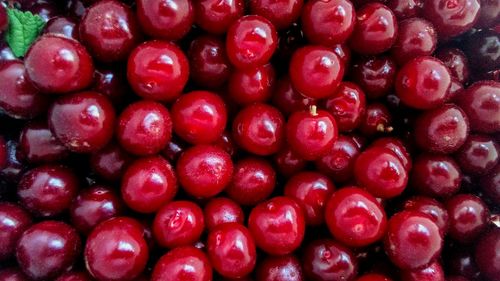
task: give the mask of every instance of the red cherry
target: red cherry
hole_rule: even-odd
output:
[[[394,58],[399,65],[401,65],[414,58],[421,56],[431,56],[435,49],[437,44],[437,35],[433,25],[428,21],[418,18],[413,18],[400,22],[398,30],[398,37],[391,50],[392,57]]]
[[[94,83],[92,87],[92,90],[102,94],[107,97],[115,106],[122,106],[127,99],[130,92],[128,84],[126,80],[126,70],[122,69],[118,69],[110,67],[101,67],[96,69],[94,76]]]
[[[72,271],[65,273],[58,277],[55,281],[91,281],[93,280],[91,276],[88,273],[84,272],[79,272]]]
[[[24,231],[29,228],[32,223],[32,219],[29,213],[20,206],[15,204],[6,202],[2,202],[0,205],[0,261],[4,261],[12,257],[15,253],[17,243],[21,236]]]
[[[25,275],[20,269],[16,267],[11,267],[13,268],[5,268],[1,270],[0,271],[0,280],[5,281],[28,281],[31,279]]]
[[[24,127],[20,135],[19,146],[25,160],[31,163],[46,163],[59,161],[66,158],[69,152],[65,146],[58,140],[50,130],[47,123],[44,121],[34,121]]]
[[[391,113],[385,105],[381,103],[371,103],[367,105],[365,114],[363,119],[359,127],[361,133],[365,136],[372,136],[377,134],[381,134],[388,133],[392,132],[394,128],[391,126],[393,117]]]
[[[282,175],[286,177],[290,177],[304,169],[306,166],[307,162],[295,152],[287,145],[279,151],[274,155],[274,160],[277,171]]]
[[[500,252],[500,228],[493,228],[482,236],[477,242],[475,249],[475,260],[482,274],[483,275],[491,280],[495,279],[499,276],[500,272],[500,266],[497,261],[499,260]]]
[[[389,0],[387,4],[388,6],[393,12],[398,19],[401,20],[418,16],[421,12],[423,5],[424,0]]]
[[[467,194],[460,194],[453,197],[446,202],[446,206],[449,216],[450,223],[449,236],[455,240],[464,243],[469,243],[473,241],[487,228],[489,217],[489,210],[483,201],[479,198],[473,195]]]
[[[221,197],[211,199],[205,206],[204,211],[204,219],[208,230],[210,230],[217,226],[221,224],[236,222],[237,223],[243,224],[245,217],[243,211],[239,205],[234,201],[230,199]]]
[[[479,176],[484,175],[491,171],[499,161],[500,147],[497,142],[493,138],[486,135],[470,135],[460,149],[456,157],[459,165],[466,174]]]
[[[206,254],[193,247],[187,246],[176,248],[161,257],[154,267],[151,279],[153,281],[160,281],[164,280],[179,281],[191,280],[202,281],[212,281],[212,268]]]
[[[480,187],[487,197],[497,204],[500,203],[500,164],[497,164],[491,171],[488,175],[485,176],[480,179]]]
[[[436,1],[424,1],[424,5],[422,15],[424,16],[433,23],[437,30],[439,35],[444,38],[456,36],[470,29],[476,22],[479,15],[480,5],[479,0],[464,0],[460,1],[452,0],[440,0]]]
[[[435,55],[439,59],[447,66],[449,70],[451,75],[457,79],[461,83],[467,83],[469,76],[469,63],[468,59],[464,53],[460,49],[454,48],[445,48],[437,51]]]
[[[435,261],[435,262],[421,268],[415,269],[406,269],[401,272],[401,279],[407,281],[445,281],[443,268],[439,262]]]
[[[384,275],[379,274],[375,273],[368,273],[370,274],[365,274],[357,278],[356,281],[391,281],[393,280]]]
[[[272,104],[278,108],[284,115],[289,115],[296,111],[308,109],[311,105],[315,105],[317,103],[314,99],[304,96],[294,89],[288,76],[285,76],[276,82],[272,96]]]
[[[456,162],[450,157],[441,155],[425,154],[421,154],[415,159],[410,181],[410,183],[419,193],[434,197],[448,197],[459,191],[460,186],[462,179],[462,173]]]
[[[194,10],[196,15],[195,20],[197,25],[201,28],[213,34],[224,34],[233,23],[244,15],[244,1],[240,0],[200,0],[198,1],[193,1]]]
[[[390,57],[383,55],[378,56],[360,57],[352,66],[350,71],[350,75],[353,81],[365,91],[367,98],[372,99],[377,99],[387,95],[392,90],[397,71],[395,61]]]
[[[43,32],[45,35],[50,33],[55,34],[59,34],[72,39],[79,40],[79,34],[78,25],[77,21],[73,18],[68,16],[57,16],[50,19],[45,26]]]
[[[302,281],[306,279],[304,279],[302,267],[298,258],[292,255],[288,255],[284,256],[276,256],[278,257],[269,256],[267,257],[259,263],[256,269],[256,280],[263,281]]]
[[[405,201],[403,207],[405,210],[416,211],[421,212],[428,215],[436,224],[439,228],[443,236],[447,233],[449,225],[449,218],[448,213],[444,205],[438,201],[429,197],[415,196]]]
[[[338,125],[339,132],[349,132],[359,127],[365,114],[366,108],[366,100],[364,92],[362,91],[360,87],[353,83],[347,82],[342,82],[337,89],[336,93],[325,101],[325,108],[335,119]]]
[[[94,172],[104,179],[110,181],[116,181],[120,180],[125,170],[126,166],[128,166],[132,159],[130,155],[126,152],[117,144],[112,142],[102,149],[91,154],[90,161],[90,165]]]
[[[354,175],[354,165],[356,159],[360,153],[360,149],[354,140],[350,137],[340,135],[333,145],[329,152],[324,156],[315,161],[316,168],[323,173],[331,178],[334,182],[345,183],[352,179]]]
[[[231,74],[228,84],[228,94],[231,99],[238,104],[245,105],[258,102],[265,102],[271,98],[274,90],[275,72],[273,66],[269,64],[237,70]]]
[[[303,4],[303,0],[283,0],[279,1],[263,0],[253,0],[249,2],[250,10],[251,14],[254,14],[262,16],[266,18],[279,30],[285,29],[289,27],[299,18]]]

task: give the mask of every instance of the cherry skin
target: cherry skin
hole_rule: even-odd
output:
[[[295,175],[289,179],[285,186],[284,195],[288,197],[293,198],[301,205],[304,211],[305,219],[307,225],[321,225],[325,220],[324,216],[326,203],[335,189],[334,185],[328,177],[320,173],[314,172],[302,172]]]
[[[274,163],[276,167],[277,172],[286,177],[290,177],[304,169],[306,167],[307,161],[305,160],[292,150],[290,148],[287,144],[279,151],[274,155]]]
[[[44,121],[34,121],[24,127],[20,135],[19,146],[24,159],[30,163],[44,163],[55,162],[65,158],[68,154],[68,150],[54,135],[50,130],[47,123]]]
[[[353,178],[355,160],[360,153],[360,149],[352,138],[346,136],[340,135],[333,145],[330,151],[324,156],[315,161],[315,165],[318,170],[327,175],[336,183],[344,183]]]
[[[270,155],[276,153],[281,147],[285,137],[285,121],[283,115],[274,107],[261,103],[257,103],[248,106],[239,111],[233,121],[232,127],[233,137],[236,143],[242,148],[247,151],[257,155],[264,156]]]
[[[392,132],[393,128],[391,125],[392,123],[392,117],[391,113],[385,105],[381,103],[371,103],[367,105],[363,120],[359,126],[360,132],[365,136],[373,136],[377,134],[381,134],[388,133]]]
[[[28,281],[31,279],[23,273],[20,268],[14,267],[12,268],[5,268],[1,270],[0,271],[0,280],[3,281]]]
[[[256,242],[258,247],[265,252],[272,255],[283,255],[291,253],[299,247],[304,237],[305,227],[305,217],[299,204],[293,199],[286,197],[275,197],[267,201],[259,204],[252,209],[248,221],[248,226],[250,231]]]
[[[214,34],[224,34],[228,29],[230,25],[244,15],[244,1],[240,0],[225,0],[221,1],[217,0],[200,0],[193,3],[196,16],[195,19],[197,25],[208,32]]]
[[[490,199],[497,204],[499,204],[500,202],[500,164],[497,164],[490,172],[488,175],[486,175],[480,179],[480,185],[481,189],[489,199]]]
[[[55,281],[91,281],[93,280],[91,276],[86,272],[75,272],[71,271],[66,273],[65,273],[58,277]]]
[[[389,50],[396,40],[398,33],[398,27],[396,18],[393,12],[385,5],[378,3],[369,3],[358,10],[356,14],[357,18],[356,24],[349,43],[351,48],[356,52],[364,55],[379,54]]]
[[[23,206],[38,216],[47,217],[54,216],[60,214],[69,208],[78,191],[79,185],[78,179],[72,171],[62,166],[56,165],[44,165],[33,169],[24,174],[19,183],[17,193]]]
[[[445,48],[437,51],[435,55],[439,59],[447,66],[449,70],[451,75],[457,79],[461,83],[467,83],[469,76],[469,63],[468,59],[464,53],[460,49],[454,48]]]
[[[410,281],[445,281],[444,273],[443,269],[441,265],[437,260],[428,265],[421,268],[415,269],[410,269],[402,270],[401,274],[401,280]]]
[[[385,233],[387,222],[386,215],[382,207],[372,195],[362,189],[355,187],[347,187],[334,192],[326,204],[325,215],[327,225],[330,231],[335,238],[342,243],[351,247],[361,247],[369,245],[381,239]]]
[[[476,22],[479,15],[480,4],[478,0],[465,0],[461,1],[451,0],[441,0],[437,1],[424,1],[423,14],[427,19],[433,23],[440,37],[446,38],[456,36],[470,29]]]
[[[388,6],[393,12],[398,19],[401,20],[418,16],[421,12],[423,5],[424,0],[389,0],[387,4]]]
[[[272,96],[272,104],[278,108],[283,114],[287,116],[296,111],[308,109],[311,105],[315,105],[317,103],[314,99],[304,96],[294,89],[288,76],[285,76],[276,82]]]
[[[136,155],[150,155],[158,153],[167,145],[171,138],[172,134],[172,123],[170,114],[166,107],[159,103],[152,101],[143,100],[131,104],[121,113],[118,119],[116,134],[118,140],[121,146],[127,151]]]
[[[100,93],[107,97],[115,106],[122,106],[127,99],[130,91],[125,75],[125,70],[111,67],[100,67],[96,69],[94,76],[94,83],[92,87],[92,90]]]
[[[303,257],[303,269],[306,280],[316,281],[325,280],[353,280],[357,274],[358,268],[358,263],[356,258],[352,252],[347,248],[331,240],[314,240],[305,247]]]
[[[366,110],[366,99],[363,90],[355,84],[350,82],[342,82],[337,89],[336,93],[325,101],[325,109],[330,112],[337,122],[338,128],[340,132],[348,132],[357,128],[361,122]]]
[[[342,79],[345,69],[344,63],[335,52],[325,47],[317,46],[306,46],[296,50],[292,56],[290,63],[289,72],[290,77],[293,87],[299,92],[308,97],[316,99],[326,98],[334,94]]]
[[[54,134],[69,150],[79,153],[88,153],[103,148],[111,139],[113,134],[115,122],[115,112],[113,106],[109,100],[101,94],[94,92],[82,92],[59,97],[52,105],[48,114],[48,121],[50,129]]]
[[[469,130],[469,122],[467,117],[464,112],[457,106],[450,104],[446,104],[436,109],[427,111],[420,115],[415,122],[415,126],[414,131],[416,144],[422,149],[428,152],[435,153],[442,153],[446,154],[455,152],[465,143]]]
[[[433,197],[449,197],[459,191],[462,178],[462,173],[457,163],[451,157],[443,155],[427,154],[421,154],[415,159],[410,180],[410,184],[421,194],[427,195]]]
[[[115,0],[100,1],[88,9],[83,16],[79,25],[80,36],[81,40],[89,50],[93,57],[100,61],[109,62],[119,61],[125,59],[132,50],[139,42],[141,36],[136,18],[131,8],[119,1]]]
[[[122,215],[124,208],[123,203],[117,194],[113,190],[106,186],[96,185],[89,188],[82,190],[74,200],[69,209],[72,224],[76,229],[82,233],[87,234],[96,226],[100,223],[108,219]]]
[[[206,91],[195,91],[183,95],[177,99],[171,109],[173,129],[177,135],[188,142],[195,144],[211,143],[217,140],[222,134],[226,126],[227,118],[227,112],[224,101],[219,96],[214,93]]]
[[[21,236],[24,231],[29,228],[32,223],[32,219],[29,213],[24,209],[20,206],[15,204],[6,202],[1,202],[0,207],[0,261],[6,260],[14,256],[17,243]]]
[[[90,159],[90,165],[93,171],[105,180],[113,182],[120,180],[124,172],[126,167],[130,163],[132,159],[130,155],[121,148],[118,144],[111,142],[106,146],[102,149],[91,154]]]
[[[428,215],[436,224],[439,228],[443,235],[447,233],[449,224],[449,218],[448,213],[444,205],[438,201],[432,198],[428,197],[419,196],[415,196],[405,201],[403,206],[404,210],[415,211],[421,212]]]
[[[494,139],[486,135],[470,135],[460,149],[456,157],[461,168],[466,174],[479,176],[487,174],[491,170],[492,170],[499,161],[500,147]]]
[[[40,37],[29,49],[25,57],[25,65],[28,76],[35,86],[43,92],[49,94],[61,94],[81,90],[89,86],[92,82],[94,70],[92,59],[84,47],[78,41],[54,34],[47,34]]]
[[[353,4],[347,0],[337,0],[321,1],[318,0],[314,1],[310,1],[305,4],[301,17],[302,28],[306,37],[311,43],[331,47],[336,44],[343,43],[348,39],[354,30],[356,21],[356,13]]]
[[[224,197],[212,198],[205,206],[204,209],[204,219],[208,230],[210,230],[217,226],[221,224],[230,223],[237,222],[235,223],[243,224],[245,217],[243,211],[239,205],[234,201],[230,199]]]
[[[202,281],[212,281],[212,268],[206,254],[194,247],[187,246],[173,249],[159,259],[154,268],[151,278],[152,281],[160,281],[164,280],[179,281],[191,280]]]
[[[413,211],[403,211],[396,214],[389,220],[387,230],[385,241],[385,250],[391,261],[401,269],[414,269],[430,263],[440,254],[443,242],[443,238],[438,227],[428,215]]]
[[[14,140],[10,140],[5,143],[4,151],[5,149],[3,169],[0,170],[0,175],[4,181],[9,182],[7,183],[17,184],[20,180],[27,168],[24,162],[21,157],[22,156],[20,152],[18,143]]]
[[[190,245],[196,242],[200,237],[204,229],[204,218],[202,209],[197,205],[190,201],[172,201],[163,206],[156,214],[153,224],[153,233],[156,240],[160,246],[169,248]]]
[[[259,263],[256,269],[256,280],[265,281],[301,281],[305,280],[303,274],[302,266],[298,258],[292,255],[288,255],[286,256],[276,256],[278,257],[269,256],[267,257]]]
[[[256,14],[268,19],[278,30],[282,30],[287,28],[291,26],[293,22],[297,20],[301,14],[303,4],[303,0],[283,0],[279,1],[259,0],[253,0],[249,2],[250,10],[251,14]]]
[[[194,21],[194,11],[191,1],[185,0],[177,0],[173,1],[161,0],[156,0],[152,1],[146,0],[138,0],[136,4],[137,6],[137,17],[143,31],[152,37],[168,40],[178,40],[185,36],[189,31]]]
[[[32,84],[28,78],[25,67],[21,61],[13,60],[0,64],[0,87],[2,90],[2,95],[0,95],[0,108],[4,113],[13,118],[20,119],[31,119],[43,113],[47,110],[49,103],[48,98],[40,93],[38,89]]]
[[[164,102],[174,101],[180,95],[189,78],[189,62],[182,50],[174,44],[169,42],[153,40],[155,41],[146,41],[134,49],[128,58],[127,71],[127,75],[128,81],[136,94],[145,99],[151,99]],[[152,2],[147,6],[153,6]],[[173,1],[168,3],[173,4]]]
[[[399,24],[398,35],[397,39],[391,50],[392,56],[399,65],[402,65],[413,58],[421,56],[431,56],[435,49],[437,44],[437,34],[432,24],[425,20],[418,18],[414,18],[403,21]]]
[[[238,152],[239,148],[236,145],[234,141],[230,132],[226,131],[224,131],[221,135],[213,144],[220,147],[221,148],[228,153],[231,157],[235,156]]]
[[[85,263],[88,270],[92,276],[99,280],[107,280],[112,281],[117,280],[130,281],[137,277],[145,268],[149,253],[148,247],[143,235],[143,226],[137,221],[133,219],[125,217],[116,217],[101,223],[95,227],[88,237],[86,242],[84,254]]]
[[[475,260],[482,274],[483,275],[493,281],[500,273],[500,266],[497,261],[499,260],[500,252],[500,229],[496,228],[493,228],[482,236],[480,240],[479,239],[475,248]]]
[[[479,198],[473,195],[467,194],[460,194],[453,197],[446,202],[446,206],[449,216],[450,221],[449,236],[455,240],[464,243],[469,243],[473,241],[487,228],[489,215],[489,210],[483,201]]]
[[[464,40],[464,44],[463,48],[470,60],[474,62],[471,66],[477,71],[482,72],[498,70],[498,65],[500,62],[500,35],[498,30],[488,29],[484,29],[472,34]],[[496,74],[497,78],[498,74]]]
[[[391,281],[393,280],[384,275],[375,273],[368,273],[370,274],[365,274],[357,278],[356,281]]]
[[[124,201],[130,208],[137,212],[144,213],[151,213],[155,212],[165,204],[173,199],[178,190],[177,181],[174,170],[167,160],[159,156],[149,156],[151,157],[141,158],[131,163],[126,170],[122,178],[121,187],[121,194]]]
[[[412,166],[412,158],[406,145],[400,139],[393,137],[383,137],[385,138],[380,138],[374,141],[371,145],[373,147],[378,146],[387,148],[391,150],[399,159],[407,171],[410,171]]]
[[[225,190],[228,196],[240,205],[252,206],[257,204],[268,198],[274,190],[276,183],[276,172],[268,161],[258,158],[246,158],[240,160],[235,164],[233,177],[231,183]]]
[[[380,56],[370,56],[361,58],[353,64],[350,73],[352,80],[364,90],[368,99],[377,99],[386,95],[392,90],[397,71],[395,61],[390,57],[382,55]]]
[[[338,137],[338,128],[335,119],[331,114],[324,110],[317,110],[315,106],[311,106],[310,110],[299,111],[292,114],[287,121],[286,129],[287,141],[293,151],[306,160],[315,160],[327,154]]]
[[[70,17],[60,16],[56,16],[58,17],[51,18],[47,23],[44,29],[43,33],[48,34],[48,33],[59,34],[72,39],[79,40],[78,24],[76,20]]]
[[[195,197],[207,198],[215,196],[219,193],[230,183],[233,172],[233,164],[230,155],[222,149],[213,145],[196,145],[186,150],[180,157],[177,162],[176,170],[180,184],[186,192]]]
[[[80,239],[75,229],[65,223],[48,220],[33,225],[24,232],[17,243],[16,253],[17,261],[20,267],[26,275],[35,280],[53,280],[62,273],[67,270],[73,265],[81,251],[81,244]]]
[[[445,102],[451,83],[451,76],[447,67],[440,61],[432,57],[422,56],[411,60],[404,65],[398,73],[395,84],[396,92],[402,103],[410,107],[417,109],[429,109],[437,107]]]
[[[236,71],[232,73],[229,79],[228,86],[229,97],[238,104],[245,105],[257,102],[265,102],[270,99],[274,92],[275,72],[273,67],[270,63],[265,65],[242,69]]]

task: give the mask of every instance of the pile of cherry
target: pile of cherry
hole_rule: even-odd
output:
[[[3,38],[0,45],[0,281],[39,280],[76,281],[180,280],[329,281],[457,281],[500,281],[500,0],[248,0],[136,0],[18,0],[0,5],[0,31],[7,32],[6,5],[41,16],[48,24],[23,58],[16,59]]]

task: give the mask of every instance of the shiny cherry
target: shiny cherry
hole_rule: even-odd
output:
[[[276,256],[278,257],[269,256],[264,259],[257,265],[256,272],[256,280],[263,281],[301,281],[305,280],[303,274],[302,266],[298,258],[293,255],[287,255],[285,256]]]
[[[424,0],[389,0],[387,4],[388,6],[393,12],[398,19],[401,20],[418,16],[421,12],[423,5]]]
[[[93,281],[93,279],[87,272],[83,272],[72,271],[68,272],[67,272],[59,276],[55,281]]]
[[[204,219],[208,230],[210,230],[217,226],[221,224],[236,222],[237,223],[243,224],[245,217],[243,211],[239,205],[234,201],[228,198],[222,197],[212,198],[205,206],[204,209]]]
[[[69,152],[67,148],[58,140],[50,130],[47,123],[44,121],[35,121],[26,125],[21,132],[20,136],[19,145],[22,155],[27,162],[34,163],[44,163],[60,161],[62,159],[66,158]]]
[[[108,181],[118,181],[122,176],[126,167],[130,163],[132,159],[130,155],[120,147],[117,143],[111,142],[106,146],[102,149],[91,154],[90,159],[90,165],[93,171],[97,174],[104,179]]]
[[[244,1],[240,0],[202,0],[198,1],[193,1],[194,10],[196,15],[195,20],[198,26],[212,34],[224,34],[233,23],[244,15]]]
[[[427,195],[433,197],[449,197],[458,192],[459,190],[462,179],[462,173],[457,163],[449,156],[433,154],[420,154],[414,161],[413,167],[410,180],[410,185],[421,194]]]
[[[490,172],[489,174],[483,177],[481,177],[480,181],[480,185],[481,189],[489,199],[490,199],[497,204],[499,204],[500,202],[500,164],[497,164]]]
[[[444,271],[441,265],[438,261],[434,261],[428,265],[417,269],[410,269],[402,270],[400,274],[401,280],[410,281],[445,281]]]
[[[331,178],[334,182],[343,183],[347,182],[353,177],[354,165],[356,158],[360,153],[360,149],[351,137],[340,135],[333,145],[329,152],[324,156],[315,161],[316,168],[323,173]]]
[[[423,19],[417,18],[414,18],[406,20],[399,23],[398,34],[397,39],[392,48],[391,51],[392,56],[399,65],[402,65],[413,58],[421,56],[429,56],[433,54],[437,44],[437,35],[436,31],[431,23]]]
[[[238,104],[243,105],[259,102],[265,102],[270,99],[274,91],[275,77],[276,75],[273,66],[269,64],[237,70],[230,75],[228,83],[228,94],[231,99]]]
[[[4,268],[0,270],[0,280],[3,281],[30,281],[30,278],[23,273],[22,270],[16,267],[13,267],[9,268]]]
[[[29,213],[24,209],[20,206],[16,204],[6,202],[2,202],[0,205],[0,262],[12,257],[15,253],[16,246],[19,239],[24,231],[29,228],[32,223],[32,219]]]
[[[277,172],[286,177],[290,177],[304,169],[307,165],[307,161],[302,158],[287,145],[279,151],[273,157]]]
[[[272,96],[272,104],[278,108],[284,115],[289,115],[296,111],[308,109],[312,105],[316,104],[316,101],[314,99],[304,96],[294,89],[288,76],[285,76],[276,82]]]
[[[459,1],[455,0],[439,0],[437,1],[424,1],[424,4],[422,14],[427,19],[433,23],[437,30],[439,35],[444,38],[456,36],[470,29],[474,25],[478,18],[479,14],[480,4],[480,0],[463,0]]]
[[[448,229],[449,221],[448,213],[444,205],[440,202],[432,198],[428,197],[419,196],[415,196],[410,198],[404,202],[403,207],[405,210],[416,211],[424,213],[428,215],[436,224],[439,228],[442,234],[446,234]]]
[[[467,83],[469,76],[469,61],[465,54],[459,49],[455,48],[444,48],[437,51],[435,55],[439,59],[447,66],[449,70],[451,75],[457,79],[461,83]]]
[[[393,118],[391,113],[385,105],[381,103],[371,103],[367,105],[366,110],[364,117],[359,126],[360,131],[363,135],[368,137],[373,136],[379,134],[389,133],[393,131],[392,122],[393,124]]]
[[[374,141],[371,145],[372,147],[376,146],[383,147],[390,149],[399,159],[404,166],[406,170],[410,171],[412,166],[412,158],[410,154],[407,146],[401,139],[393,137],[383,137],[385,138],[380,138]]]
[[[176,281],[184,281],[188,280],[199,281],[212,281],[212,268],[206,254],[195,247],[187,246],[173,249],[159,259],[155,266],[151,277],[151,281],[161,281],[165,280]]]
[[[489,219],[489,210],[483,201],[478,197],[468,194],[460,194],[453,197],[446,202],[446,206],[449,216],[450,224],[449,233],[450,237],[457,241],[464,243],[468,243],[472,242],[487,228]]]
[[[123,105],[125,101],[127,101],[130,90],[126,78],[125,70],[117,68],[109,67],[98,67],[95,72],[94,77],[94,83],[92,87],[92,90],[100,93],[107,97],[115,106],[119,106]]]
[[[79,40],[79,36],[78,25],[77,21],[71,17],[59,16],[50,19],[47,23],[45,27],[43,33],[52,33],[59,34],[72,39]]]
[[[466,174],[479,176],[487,174],[499,162],[500,156],[500,147],[495,139],[486,135],[470,135],[457,153],[456,158],[460,167]]]
[[[354,62],[350,71],[350,75],[353,81],[362,88],[369,99],[377,99],[386,95],[392,90],[397,71],[396,63],[393,58],[383,55],[379,56],[373,56],[363,57]]]
[[[355,84],[350,82],[342,82],[337,89],[336,93],[325,101],[325,107],[335,119],[337,122],[338,128],[340,132],[348,132],[357,128],[360,124],[364,116],[366,109],[366,99],[363,90]]]

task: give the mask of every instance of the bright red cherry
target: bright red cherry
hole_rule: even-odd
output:
[[[299,111],[292,114],[287,121],[286,129],[287,141],[291,149],[306,160],[314,160],[326,155],[331,148],[333,144],[337,139],[338,135],[338,130],[336,122],[333,116],[325,110],[317,110],[315,105],[308,110]]]
[[[238,104],[245,105],[257,102],[265,102],[270,99],[274,91],[275,77],[276,75],[273,66],[269,64],[237,70],[231,74],[228,84],[228,94],[231,99]]]
[[[93,171],[105,180],[114,182],[120,180],[123,174],[126,167],[132,160],[131,156],[126,152],[116,143],[112,142],[102,149],[91,154],[90,159],[90,165]]]
[[[407,171],[410,171],[412,166],[412,159],[408,149],[406,145],[400,139],[393,137],[383,137],[385,138],[380,138],[374,141],[371,145],[373,147],[378,146],[387,148],[391,150],[399,159],[404,166]]]
[[[244,1],[240,0],[201,0],[197,1],[193,1],[194,10],[196,15],[195,20],[198,26],[212,34],[224,34],[233,23],[244,15],[244,11],[245,5]]]
[[[318,99],[330,97],[334,94],[343,77],[345,69],[345,64],[334,51],[328,48],[319,46],[305,46],[295,51],[291,59],[289,69],[289,73],[292,84],[295,89],[307,97]]]
[[[210,230],[217,226],[221,224],[236,222],[237,223],[243,224],[245,217],[243,211],[239,205],[234,201],[230,199],[223,197],[219,197],[217,198],[213,198],[205,205],[204,210],[204,219],[208,230]]]
[[[259,263],[256,269],[256,280],[263,281],[301,281],[305,280],[301,264],[298,258],[292,255],[287,255],[285,256],[268,256]]]
[[[340,132],[348,132],[357,128],[360,124],[364,116],[366,109],[366,99],[363,90],[355,84],[350,82],[342,82],[337,89],[336,93],[325,101],[325,107],[335,119],[337,123]]]
[[[325,215],[327,226],[334,237],[339,241],[346,245],[353,247],[361,247],[369,245],[381,239],[386,232],[387,219],[383,208],[373,196],[367,192],[357,187],[347,187],[334,192],[330,199],[328,200],[325,211]]]
[[[437,34],[432,24],[425,20],[418,18],[411,18],[413,19],[404,20],[399,24],[398,35],[397,39],[391,50],[392,56],[399,65],[402,65],[413,58],[421,56],[431,56],[435,49],[437,44]]]
[[[94,75],[94,82],[92,88],[92,90],[102,94],[107,97],[115,106],[121,106],[127,101],[129,101],[129,95],[130,91],[129,86],[126,80],[126,70],[122,68],[115,68],[107,66],[97,68]]]
[[[30,163],[42,163],[55,162],[65,158],[68,154],[68,150],[54,135],[50,130],[47,123],[44,121],[35,121],[26,125],[21,132],[19,142],[19,146],[25,160]]]
[[[383,55],[375,56],[362,57],[355,61],[350,70],[350,75],[352,80],[363,89],[368,99],[378,99],[388,94],[392,90],[397,71],[395,61],[390,57]]]
[[[427,214],[436,224],[440,230],[443,235],[447,233],[449,224],[449,218],[448,213],[444,205],[438,201],[429,197],[415,196],[404,202],[403,208],[406,210],[415,211],[421,212]]]
[[[446,202],[446,206],[449,216],[450,224],[449,233],[450,237],[457,241],[464,243],[468,243],[472,242],[487,228],[489,219],[489,210],[483,201],[478,197],[468,194],[460,194],[453,197]]]
[[[42,92],[50,94],[59,94],[77,91],[86,88],[92,83],[94,71],[94,66],[91,58],[84,46],[77,41],[55,34],[46,34],[39,38],[29,49],[25,57],[25,66],[29,78]]]
[[[159,103],[152,101],[143,100],[131,104],[123,110],[118,119],[116,134],[118,140],[121,146],[128,152],[138,155],[150,155],[158,153],[167,145],[171,138],[172,130],[172,122],[169,112],[166,107]]]
[[[460,169],[456,162],[450,156],[431,154],[421,154],[415,159],[412,171],[410,183],[419,193],[434,197],[449,197],[459,191],[462,178],[462,174]]]
[[[493,228],[484,234],[477,242],[475,249],[475,260],[482,274],[483,275],[491,280],[493,280],[500,276],[500,265],[498,262],[500,259],[500,228]]]
[[[492,170],[499,161],[500,157],[500,146],[492,137],[485,135],[470,135],[457,153],[456,158],[460,167],[466,174],[479,176],[487,174],[491,170]]]
[[[437,51],[435,55],[439,59],[447,66],[449,70],[451,75],[457,79],[461,83],[467,83],[469,76],[469,61],[465,54],[459,49],[455,48],[444,48]]]
[[[20,268],[16,267],[7,267],[0,270],[0,280],[3,281],[30,281],[30,278],[24,274]]]
[[[355,161],[360,153],[360,149],[352,138],[340,135],[333,145],[329,152],[324,156],[315,161],[316,167],[318,170],[327,175],[336,183],[343,183],[347,182],[353,178]]]
[[[159,259],[155,266],[151,277],[151,281],[162,281],[166,280],[175,281],[212,281],[212,268],[206,254],[195,247],[187,246],[173,249]]]
[[[444,271],[441,265],[437,260],[428,265],[421,268],[415,269],[410,269],[402,270],[400,276],[401,274],[401,280],[410,281],[445,281]],[[445,279],[448,280],[450,279]]]
[[[195,197],[207,198],[215,196],[219,193],[230,183],[233,173],[233,164],[230,155],[221,148],[213,145],[197,145],[186,150],[180,157],[177,162],[176,170],[180,184],[186,192]]]
[[[6,260],[14,255],[17,243],[22,234],[32,223],[32,219],[29,213],[24,209],[20,206],[15,204],[6,202],[2,202],[0,205],[0,261]]]
[[[311,105],[315,105],[317,103],[314,99],[304,96],[294,89],[288,76],[285,76],[276,82],[272,96],[272,104],[278,108],[283,114],[287,116],[296,111],[308,109]]]
[[[305,218],[302,209],[295,200],[287,197],[275,197],[267,201],[259,204],[252,209],[248,221],[248,227],[253,236],[258,247],[269,254],[276,255],[283,255],[291,253],[299,247],[304,237],[305,227]]]
[[[207,250],[209,258],[214,269],[223,276],[230,278],[238,278],[246,276],[252,272],[256,263],[256,248],[254,240],[249,230],[241,224],[235,223],[228,223],[217,226],[209,232],[207,240]]]
[[[137,6],[137,17],[143,31],[154,38],[159,38],[167,40],[178,40],[185,36],[189,31],[194,21],[194,12],[191,0],[138,0],[136,4]]]
[[[84,254],[85,263],[88,271],[98,280],[117,281],[132,281],[145,269],[149,254],[149,250],[146,242],[143,236],[144,228],[140,223],[133,219],[125,217],[118,217],[100,223],[89,235],[86,242]]]
[[[480,0],[437,0],[435,1],[424,1],[424,3],[422,15],[427,19],[433,23],[437,30],[439,35],[444,38],[456,36],[470,29],[476,22],[479,16],[480,4]]]
[[[166,102],[175,100],[181,93],[189,78],[189,62],[182,50],[173,43],[153,40],[155,41],[146,41],[134,49],[128,58],[127,71],[128,81],[136,94],[143,98]],[[175,1],[164,1],[175,6]],[[149,4],[146,6],[153,6],[153,4]],[[158,2],[162,2],[165,0],[159,0]]]
[[[389,220],[385,242],[385,250],[391,261],[401,269],[415,269],[426,265],[433,261],[440,254],[443,242],[443,238],[438,226],[433,221],[430,217],[419,212],[411,211],[403,211],[396,214]]]
[[[173,199],[177,192],[177,181],[174,170],[167,160],[159,156],[150,156],[152,157],[141,158],[131,163],[126,170],[122,178],[121,187],[121,192],[124,202],[132,209],[137,212],[144,213],[151,213],[155,212],[165,204]]]

